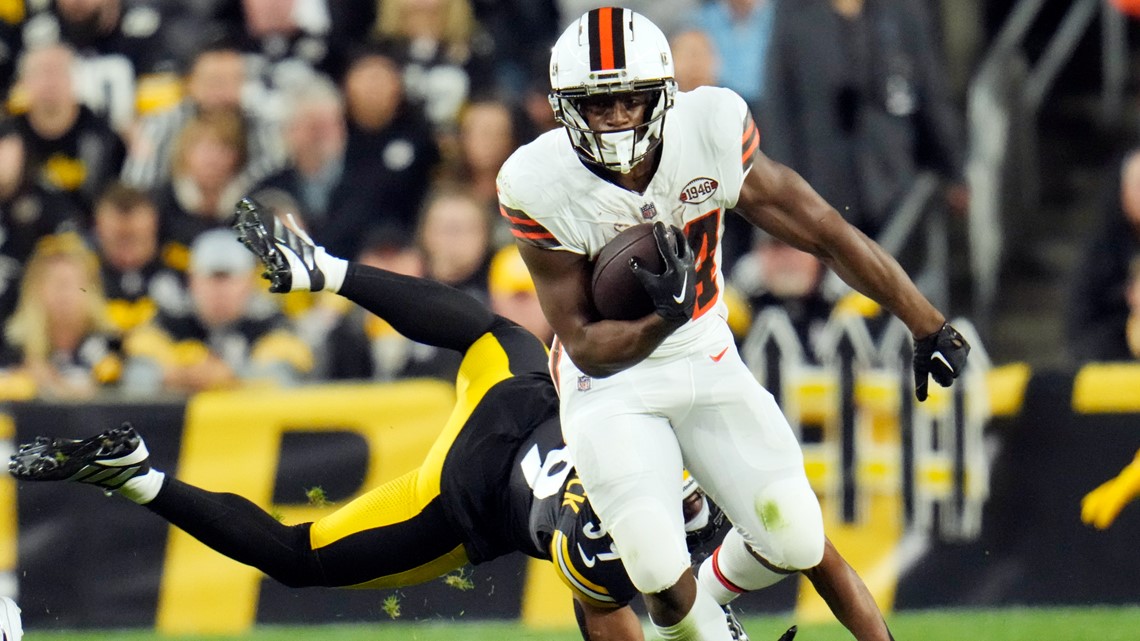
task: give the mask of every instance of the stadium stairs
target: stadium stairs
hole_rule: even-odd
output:
[[[988,339],[990,353],[996,363],[1025,362],[1034,368],[1063,367],[1070,363],[1064,328],[1064,317],[1071,281],[1087,236],[1100,217],[1104,191],[1113,171],[1109,166],[1136,138],[1134,120],[1122,126],[1106,126],[1100,117],[1097,95],[1058,96],[1039,117],[1040,207],[1019,217],[1022,222],[1006,232],[1007,246],[992,330]],[[1135,110],[1134,104],[1129,103],[1129,114]]]

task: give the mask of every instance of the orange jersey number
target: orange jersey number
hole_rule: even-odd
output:
[[[696,303],[694,307],[693,320],[703,316],[717,301],[719,293],[716,280],[716,252],[719,241],[719,232],[721,220],[721,209],[717,208],[685,224],[684,233],[695,254],[696,281]]]

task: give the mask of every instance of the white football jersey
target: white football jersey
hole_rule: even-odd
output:
[[[744,178],[756,154],[760,137],[744,100],[729,89],[706,87],[677,94],[674,106],[666,115],[662,137],[660,163],[645,193],[630,191],[596,176],[578,158],[563,128],[551,131],[515,151],[502,167],[497,180],[501,211],[516,238],[542,248],[582,254],[593,260],[605,244],[622,230],[639,223],[660,221],[683,229],[695,254],[697,280],[694,319],[672,334],[655,352],[658,357],[678,352],[697,338],[707,322],[724,322],[728,314],[721,295],[723,285],[721,240],[726,212],[736,204]]]

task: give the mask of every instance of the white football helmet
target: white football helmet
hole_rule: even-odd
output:
[[[549,98],[556,118],[565,128],[576,151],[584,161],[625,173],[642,160],[660,143],[665,114],[673,105],[676,90],[673,61],[668,41],[662,32],[644,16],[624,8],[605,7],[589,11],[566,29],[553,47],[550,65],[551,92]],[[628,129],[602,132],[592,130],[579,107],[580,101],[588,97],[647,91],[649,98],[645,122]]]

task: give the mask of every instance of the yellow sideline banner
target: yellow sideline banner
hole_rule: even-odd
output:
[[[1079,523],[1079,496],[1116,473],[1140,446],[1140,364],[1090,365],[1077,372],[1032,372],[1021,363],[990,370],[983,385],[988,416],[999,419],[985,430],[1004,444],[993,462],[993,488],[975,488],[967,466],[963,500],[986,491],[989,508],[978,539],[942,540],[904,527],[900,463],[899,390],[882,381],[860,375],[853,389],[861,417],[857,466],[861,519],[844,524],[837,516],[834,394],[804,395],[798,410],[819,424],[817,441],[805,442],[805,460],[826,512],[829,535],[865,580],[883,610],[953,605],[1054,602],[1106,603],[1134,596],[1134,576],[1140,575],[1140,557],[1121,553],[1140,529],[1140,505],[1129,506],[1109,533],[1091,532]],[[475,587],[462,592],[438,582],[403,591],[295,591],[276,584],[257,571],[223,557],[129,502],[101,497],[90,488],[15,483],[7,476],[0,480],[0,574],[17,578],[25,621],[40,628],[155,627],[164,634],[236,634],[258,623],[386,621],[381,605],[389,596],[404,598],[405,620],[519,617],[533,628],[574,626],[568,594],[546,564],[513,555],[475,568],[470,575]],[[297,472],[298,461],[324,456],[341,486],[333,498],[341,504],[420,465],[455,404],[451,384],[421,380],[387,384],[329,385],[280,390],[260,389],[202,394],[188,401],[108,399],[84,403],[15,402],[0,417],[0,444],[26,442],[39,433],[81,438],[123,420],[133,420],[147,438],[156,466],[195,486],[242,495],[288,523],[317,520],[336,508],[289,501],[310,471]],[[738,601],[747,614],[796,610],[796,620],[830,619],[831,613],[806,582],[796,579]],[[911,474],[919,509],[934,504],[944,514],[954,491],[946,460],[919,457]],[[1058,561],[1054,551],[1077,540],[1085,558],[1119,558],[1110,566],[1072,567]],[[1011,567],[1034,578],[1008,587],[1011,593],[973,594],[970,586],[1006,586],[999,575]],[[339,443],[328,451],[291,447],[309,435]],[[906,533],[926,537],[924,552],[902,545]],[[949,403],[943,394],[923,406],[935,411]],[[984,547],[986,563],[977,563],[971,552]],[[92,520],[114,522],[114,527],[90,528]],[[994,548],[991,541],[1016,541],[1019,545]],[[949,432],[928,430],[945,443]],[[71,572],[74,563],[88,563],[83,572]]]
[[[16,483],[10,475],[3,473],[0,477],[0,577],[9,576],[14,572],[17,561],[17,540]],[[15,427],[10,414],[0,414],[0,452],[5,451],[4,444],[13,442],[15,435]]]
[[[367,442],[369,466],[357,494],[418,467],[450,413],[455,398],[452,386],[440,382],[417,381],[387,385],[365,385],[212,393],[197,395],[188,405],[177,473],[181,481],[210,490],[221,490],[241,495],[291,523],[317,520],[335,508],[271,504],[282,436],[289,431],[335,431],[356,433]],[[164,633],[236,633],[247,629],[255,622],[261,572],[221,556],[176,528],[171,528],[158,603],[157,628]]]

